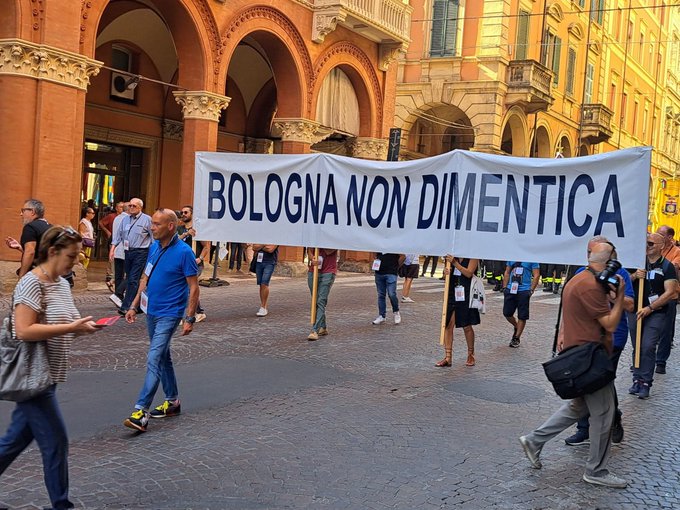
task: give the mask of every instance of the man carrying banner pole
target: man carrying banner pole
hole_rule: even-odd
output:
[[[312,330],[308,336],[308,340],[313,341],[318,340],[320,336],[324,336],[328,334],[326,318],[326,308],[329,294],[335,280],[337,271],[337,250],[315,248],[313,254],[311,249],[308,250],[308,260],[309,264],[308,283],[312,295],[311,304],[311,318]]]

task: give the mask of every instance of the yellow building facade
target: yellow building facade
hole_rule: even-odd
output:
[[[399,68],[395,123],[404,130],[401,156],[406,159],[428,156],[459,148],[519,156],[554,158],[593,154],[639,145],[653,145],[652,177],[675,177],[680,171],[678,125],[679,65],[678,28],[679,8],[660,1],[653,3],[641,0],[496,0],[480,2],[467,0],[428,0],[413,2],[412,43]]]

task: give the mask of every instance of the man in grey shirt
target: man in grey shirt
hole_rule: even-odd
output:
[[[115,232],[112,242],[113,249],[122,244],[125,252],[125,272],[127,276],[127,284],[124,298],[119,311],[123,316],[127,311],[137,293],[142,272],[147,259],[151,238],[151,217],[142,212],[144,203],[138,198],[132,198],[129,203],[128,210],[128,215],[122,218],[119,229]]]

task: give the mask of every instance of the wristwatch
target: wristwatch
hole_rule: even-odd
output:
[[[190,324],[194,324],[196,321],[196,317],[194,316],[186,316],[184,319],[184,321]]]

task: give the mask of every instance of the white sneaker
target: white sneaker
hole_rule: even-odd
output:
[[[394,312],[394,324],[397,325],[401,323],[401,317],[400,312]]]
[[[114,293],[112,293],[109,297],[109,299],[118,307],[116,308],[121,308],[122,304],[122,302],[120,298]]]
[[[385,317],[381,316],[378,316],[373,322],[372,320],[372,324],[377,325],[383,324],[386,320]]]
[[[599,485],[612,488],[627,488],[627,481],[609,472],[605,474],[600,476],[589,475],[584,472],[583,480],[588,483],[595,485]]]
[[[196,313],[195,318],[196,316],[196,323],[204,321],[206,318],[207,317],[205,313]]]
[[[404,302],[412,303],[415,301],[411,298],[406,296],[402,296],[401,301]]]
[[[266,308],[260,307],[257,313],[256,312],[256,316],[261,317],[263,317],[267,315],[268,314],[268,310]]]

